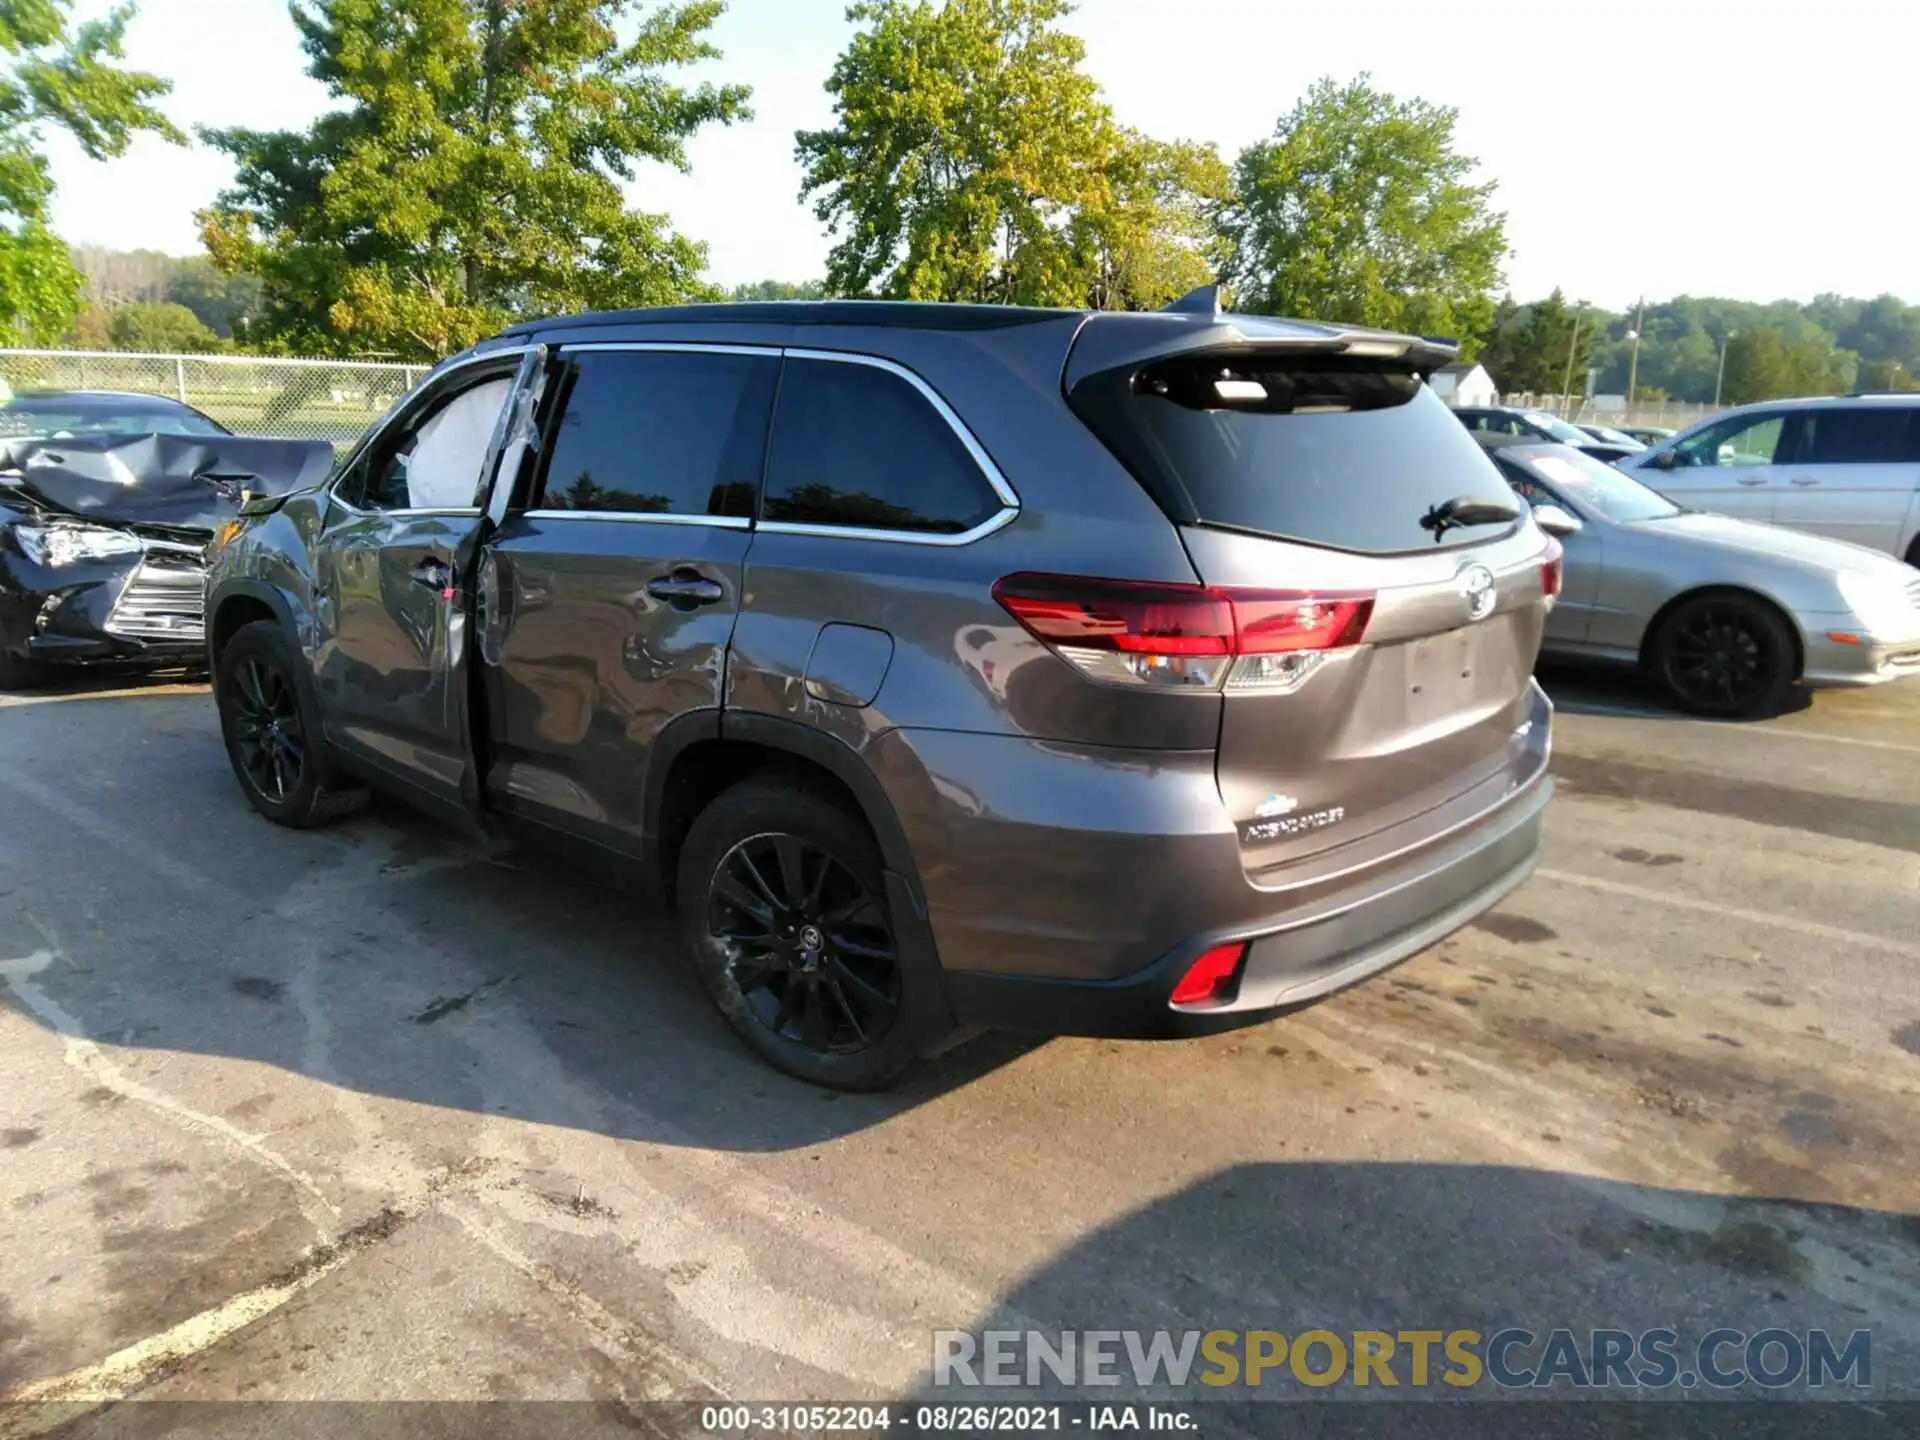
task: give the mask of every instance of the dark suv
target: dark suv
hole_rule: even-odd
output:
[[[349,808],[365,783],[395,788],[448,815],[567,836],[676,905],[701,983],[737,1033],[772,1064],[825,1085],[875,1086],[976,1027],[1159,1038],[1225,1029],[1303,1004],[1416,954],[1497,902],[1531,872],[1548,795],[1549,702],[1529,677],[1559,578],[1559,554],[1423,378],[1453,352],[1409,337],[1194,310],[1117,314],[872,302],[707,306],[572,317],[519,327],[443,364],[357,447],[327,488],[256,501],[209,559],[209,642],[225,739],[248,799],[276,823],[308,826]]]

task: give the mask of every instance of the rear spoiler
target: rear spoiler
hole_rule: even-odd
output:
[[[1062,378],[1068,391],[1090,375],[1120,368],[1132,368],[1181,355],[1218,357],[1227,362],[1263,355],[1335,355],[1403,362],[1423,379],[1459,357],[1458,341],[1356,327],[1243,314],[1221,310],[1219,286],[1210,284],[1181,297],[1161,311],[1144,315],[1109,312],[1091,315],[1075,337]]]

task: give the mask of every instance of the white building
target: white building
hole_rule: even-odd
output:
[[[1487,406],[1497,403],[1499,392],[1490,374],[1480,365],[1456,362],[1442,367],[1431,376],[1430,383],[1436,394],[1450,406]]]

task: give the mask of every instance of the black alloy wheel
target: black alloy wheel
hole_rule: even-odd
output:
[[[307,744],[296,696],[290,679],[266,657],[246,654],[234,669],[234,691],[229,730],[244,777],[263,798],[283,806],[300,787],[307,766]]]
[[[900,1008],[899,967],[887,918],[860,878],[838,857],[796,835],[774,832],[747,837],[726,852],[715,871],[709,893],[708,932],[725,951],[727,972],[751,1017],[775,1036],[820,1056],[857,1054],[885,1036]]]
[[[366,790],[344,785],[334,774],[330,754],[320,742],[317,712],[301,686],[298,654],[276,620],[260,620],[241,627],[220,651],[213,686],[224,740],[233,769],[252,808],[274,823],[299,829],[316,826],[354,812],[367,802]]]
[[[1726,718],[1758,717],[1779,711],[1795,677],[1795,645],[1784,621],[1770,607],[1740,594],[1703,595],[1681,605],[1663,623],[1654,652],[1656,674],[1682,708],[1701,714]]]
[[[824,784],[803,773],[775,772],[747,776],[707,803],[690,824],[676,862],[675,889],[684,942],[702,988],[738,1038],[765,1061],[799,1079],[836,1089],[870,1091],[892,1085],[919,1058],[921,1031],[908,1019],[929,1009],[919,989],[926,976],[895,922],[882,855],[864,816]]]

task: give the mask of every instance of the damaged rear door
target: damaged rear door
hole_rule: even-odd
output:
[[[478,795],[466,697],[471,575],[487,521],[485,505],[508,423],[510,397],[527,356],[516,351],[467,363],[428,384],[353,457],[334,486],[314,554],[316,640],[314,669],[328,740],[360,762],[404,783],[436,807],[465,817],[475,813]]]

